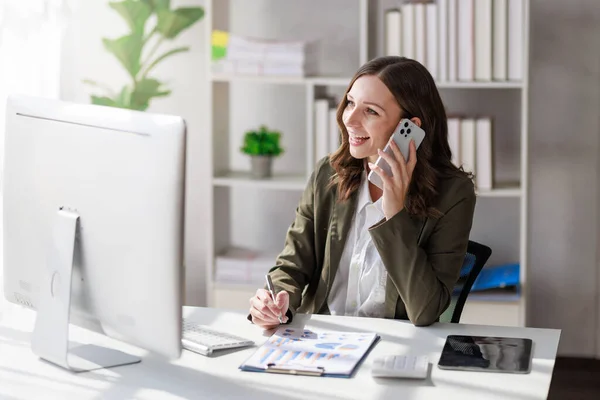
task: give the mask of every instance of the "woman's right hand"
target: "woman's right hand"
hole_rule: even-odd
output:
[[[284,289],[278,293],[275,300],[272,299],[270,292],[264,289],[258,289],[255,295],[250,300],[250,313],[252,317],[252,322],[266,330],[277,327],[280,323],[278,317],[281,316],[283,323],[286,323],[288,319],[286,315],[289,305],[289,295]]]

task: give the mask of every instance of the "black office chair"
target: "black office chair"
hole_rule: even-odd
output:
[[[462,312],[468,296],[471,290],[473,284],[490,256],[492,252],[491,248],[482,244],[469,240],[466,254],[461,271],[469,271],[465,279],[459,281],[458,287],[460,290],[457,295],[453,293],[450,305],[440,317],[440,322],[444,322],[459,323]]]

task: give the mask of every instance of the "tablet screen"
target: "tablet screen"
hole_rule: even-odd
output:
[[[455,335],[448,335],[438,364],[439,368],[446,369],[480,371],[519,373],[529,373],[531,368],[532,348],[532,340],[524,338],[498,337]]]

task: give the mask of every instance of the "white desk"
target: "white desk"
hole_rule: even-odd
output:
[[[217,356],[207,357],[184,351],[181,358],[173,362],[167,362],[136,348],[108,339],[104,340],[115,347],[144,357],[140,364],[78,374],[68,372],[38,359],[30,350],[30,339],[34,324],[34,313],[6,302],[2,299],[0,303],[0,398],[12,400],[39,399],[170,399],[303,399],[422,399],[485,399],[506,398],[519,400],[546,399],[549,390],[560,333],[556,330],[449,324],[437,324],[419,329],[403,321],[312,315],[298,315],[292,326],[304,326],[317,330],[365,330],[378,332],[383,338],[370,353],[352,379],[284,375],[241,371],[237,367],[254,352],[255,348],[225,352]],[[438,369],[437,362],[446,336],[451,333],[527,337],[534,340],[534,356],[532,372],[526,375],[446,371]],[[416,381],[371,378],[370,367],[375,357],[392,353],[427,354],[430,358],[430,375],[426,380]],[[244,313],[202,308],[185,308],[185,315],[213,327],[238,333],[254,340],[259,346],[266,339],[261,330],[247,321]],[[93,334],[76,328],[73,339],[83,342]]]

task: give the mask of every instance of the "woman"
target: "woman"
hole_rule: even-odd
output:
[[[290,321],[296,312],[408,319],[418,327],[436,322],[450,303],[452,289],[458,278],[467,247],[476,201],[472,176],[452,164],[447,135],[447,119],[442,101],[432,76],[416,61],[401,57],[381,57],[368,62],[356,73],[338,107],[337,118],[342,138],[341,146],[335,153],[319,161],[297,207],[295,220],[288,231],[284,248],[270,272],[276,294],[274,300],[266,289],[259,289],[250,300],[250,320],[266,330]],[[417,152],[413,141],[407,162],[392,140],[393,157],[382,152],[401,118],[408,118],[427,133]],[[381,154],[391,167],[391,177],[373,164]],[[371,169],[383,180],[383,190],[372,184],[366,177]]]

